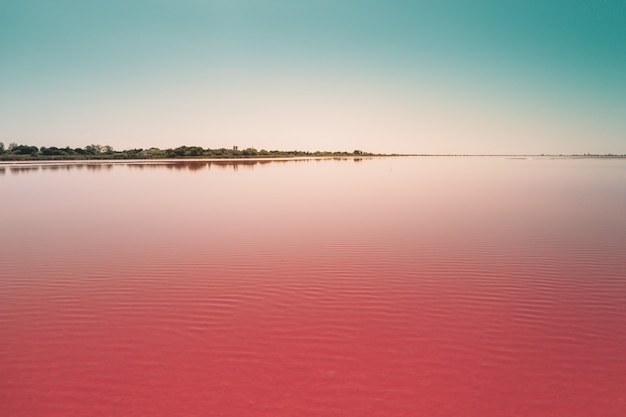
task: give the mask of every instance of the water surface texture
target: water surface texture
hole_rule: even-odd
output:
[[[0,173],[0,415],[5,416],[464,416],[588,416],[618,417],[626,413],[626,159],[521,159],[469,157],[409,157],[371,159],[220,162],[194,161],[1,165]]]

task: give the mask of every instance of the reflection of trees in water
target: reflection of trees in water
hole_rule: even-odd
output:
[[[266,165],[271,164],[305,162],[309,159],[283,159],[281,160],[253,160],[221,161],[208,161],[207,165],[209,169],[214,166],[221,169],[227,169],[232,168],[232,170],[236,171],[240,168],[245,168],[252,169],[258,165]]]
[[[88,164],[84,166],[89,170],[92,171],[107,170],[107,171],[112,169],[114,165],[115,164]]]
[[[302,162],[307,160],[299,159],[286,159],[282,160],[230,160],[226,161],[222,160],[198,161],[173,161],[161,162],[137,163],[127,164],[130,169],[160,169],[165,168],[171,170],[178,170],[197,171],[214,168],[237,171],[241,168],[253,169],[256,165],[265,165],[278,163],[297,162]]]
[[[86,168],[89,169],[94,170],[98,170],[102,169],[102,167],[98,167],[95,169],[92,168],[92,166],[84,164],[57,164],[53,165],[46,165],[42,166],[42,170],[55,171],[64,170],[68,171],[73,170],[81,170]]]
[[[112,170],[114,166],[126,166],[130,169],[136,169],[140,170],[149,169],[165,169],[180,171],[184,170],[193,172],[215,168],[222,170],[228,170],[237,171],[241,168],[251,170],[257,166],[273,164],[302,163],[313,161],[319,162],[330,159],[337,161],[349,161],[360,162],[365,159],[373,159],[371,158],[352,158],[334,157],[329,158],[267,159],[245,160],[183,160],[127,162],[115,162],[62,163],[37,164],[29,165],[19,165],[4,167],[0,167],[0,175],[4,175],[6,171],[17,174],[31,172],[36,172],[40,170],[51,171],[57,171],[84,170],[93,171]]]
[[[18,174],[32,172],[38,171],[41,168],[38,166],[13,166],[9,168],[9,169],[12,174]]]
[[[36,164],[30,165],[23,165],[9,166],[8,171],[15,174],[43,171],[66,171],[86,169],[92,171],[111,170],[115,164],[109,163],[93,163],[89,164],[52,164],[40,165]],[[0,174],[3,174],[7,168],[3,167],[0,167]]]
[[[216,162],[210,161],[208,164],[208,168],[216,167],[220,169],[224,169],[224,170],[232,168],[233,171],[238,171],[240,167],[244,168],[253,169],[255,165],[260,164],[266,163],[270,163],[273,161],[214,161]]]
[[[70,165],[45,165],[41,167],[42,170],[51,171],[56,171],[64,169],[64,170],[68,170],[72,169],[75,167],[70,168]],[[76,169],[80,168],[78,166],[74,168],[78,168]]]

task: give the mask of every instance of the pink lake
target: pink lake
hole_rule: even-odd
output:
[[[121,162],[101,163],[0,164],[0,416],[356,416],[500,417],[507,416],[620,417],[626,415],[626,159],[570,159],[482,157],[400,157],[351,160]]]

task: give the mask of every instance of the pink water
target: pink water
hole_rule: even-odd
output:
[[[247,163],[210,162],[0,166],[0,416],[482,416],[626,416],[626,160],[568,159],[444,158],[432,157]]]

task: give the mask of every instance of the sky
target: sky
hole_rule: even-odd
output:
[[[0,0],[0,142],[40,146],[81,147],[90,144],[110,145],[117,149],[189,146],[294,150],[323,150],[434,154],[541,154],[626,153],[626,2],[622,0],[291,0]]]

